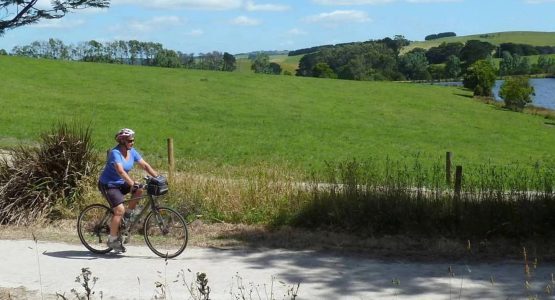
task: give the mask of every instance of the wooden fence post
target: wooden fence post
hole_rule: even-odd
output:
[[[462,166],[456,166],[455,179],[455,195],[457,198],[460,197],[461,188],[462,184]]]
[[[173,140],[172,138],[168,138],[167,140],[168,158],[168,164],[169,178],[170,182],[173,178],[174,169],[175,165],[174,160],[174,153]]]
[[[452,162],[451,157],[452,159],[452,153],[450,152],[446,152],[446,182],[448,186],[451,186],[451,170]]]

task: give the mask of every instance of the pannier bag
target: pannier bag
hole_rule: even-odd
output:
[[[151,177],[148,183],[147,188],[147,192],[152,195],[158,196],[166,194],[168,192],[168,188],[167,179],[163,176],[160,175],[156,177]]]

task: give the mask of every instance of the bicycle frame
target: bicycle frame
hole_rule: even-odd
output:
[[[122,228],[124,232],[129,233],[133,227],[141,221],[143,217],[147,214],[149,210],[151,211],[155,211],[158,209],[159,205],[157,200],[158,196],[154,196],[149,194],[145,190],[143,195],[135,198],[131,197],[123,202],[124,205],[132,201],[138,201],[136,205],[139,205],[140,201],[144,199],[148,199],[148,205],[144,205],[144,206],[134,218],[130,223],[126,224],[124,228]],[[120,230],[119,235],[123,234]],[[123,217],[122,220],[123,223]]]

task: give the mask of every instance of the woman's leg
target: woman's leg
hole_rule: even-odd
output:
[[[110,231],[110,236],[115,237],[117,237],[119,232],[119,228],[123,214],[125,211],[124,205],[122,203],[111,209],[113,210],[113,214],[111,222]]]
[[[128,208],[131,210],[136,208],[138,201],[138,200],[142,195],[143,191],[144,190],[139,188],[133,191],[132,190],[132,195],[131,199],[128,203]]]

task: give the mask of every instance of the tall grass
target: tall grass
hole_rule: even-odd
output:
[[[255,224],[287,223],[287,219],[291,217],[291,211],[295,211],[293,206],[300,207],[303,198],[308,199],[308,194],[298,187],[298,182],[294,180],[298,174],[287,170],[268,165],[261,165],[250,167],[237,168],[231,167],[219,171],[217,175],[210,174],[198,175],[198,173],[181,173],[170,181],[172,187],[167,201],[188,214],[201,214],[210,221]]]
[[[417,157],[412,165],[386,160],[380,172],[380,164],[372,161],[366,162],[350,161],[337,163],[328,169],[329,178],[334,180],[328,189],[313,189],[310,200],[292,220],[293,224],[311,227],[324,227],[350,231],[365,235],[404,234],[414,234],[426,236],[444,236],[460,238],[487,238],[498,236],[513,238],[541,236],[550,236],[555,222],[555,196],[553,192],[553,168],[549,165],[510,165],[502,166],[483,164],[464,168],[461,192],[456,194],[452,187],[445,182],[445,174],[439,162],[435,164],[422,164]]]
[[[461,193],[455,193],[452,185],[446,183],[445,168],[439,160],[431,163],[415,156],[410,164],[399,160],[385,159],[351,160],[327,163],[326,171],[307,176],[305,181],[299,181],[285,171],[265,166],[248,170],[230,171],[227,176],[214,177],[183,174],[175,180],[170,198],[172,203],[186,211],[200,213],[210,220],[237,223],[257,223],[275,226],[288,225],[339,231],[346,231],[366,236],[410,234],[432,237],[475,238],[486,239],[494,237],[521,238],[536,237],[549,237],[555,224],[554,170],[551,163],[530,165],[516,164],[502,166],[491,164],[470,165],[463,168]],[[242,179],[237,179],[237,171],[243,175]]]

